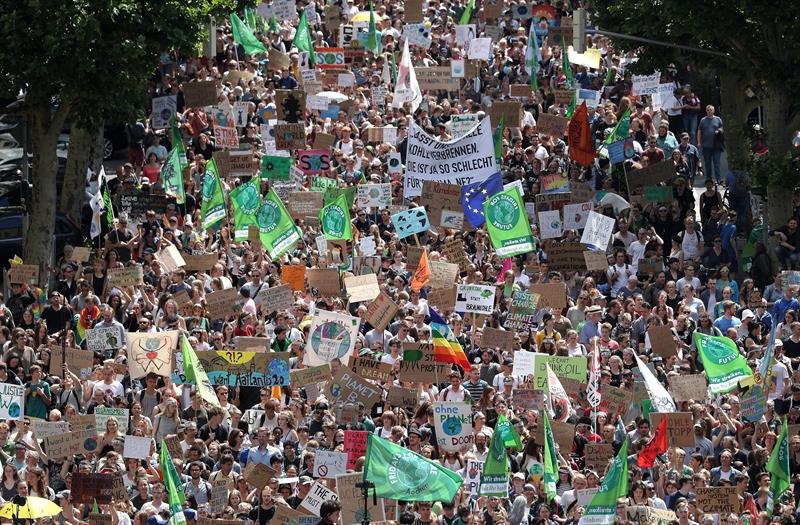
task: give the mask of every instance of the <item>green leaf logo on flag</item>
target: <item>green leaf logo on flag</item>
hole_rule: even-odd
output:
[[[260,199],[259,197],[258,190],[252,185],[246,185],[238,195],[238,201],[244,214],[254,215],[258,209]]]
[[[496,194],[484,202],[484,214],[486,218],[486,226],[493,246],[497,255],[505,258],[530,252],[534,249],[533,240],[529,222],[523,206],[518,188],[511,188]]]
[[[352,239],[352,228],[350,222],[350,218],[345,195],[341,194],[332,202],[324,207],[320,213],[320,221],[325,238],[331,240],[348,239]]]
[[[496,228],[503,231],[507,231],[511,230],[519,219],[520,213],[519,207],[514,199],[507,195],[500,195],[487,210],[486,216],[490,223]]]
[[[265,233],[268,233],[274,230],[279,224],[281,217],[281,212],[277,207],[276,203],[271,200],[266,200],[257,211],[256,218],[256,222],[260,230]]]
[[[739,353],[738,348],[732,340],[724,336],[711,336],[695,332],[694,336],[695,344],[709,380],[709,387],[713,393],[722,393],[730,391],[738,387],[738,383],[741,378],[754,375],[745,358]]]

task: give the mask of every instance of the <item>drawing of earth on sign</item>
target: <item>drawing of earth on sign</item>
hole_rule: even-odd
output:
[[[449,436],[456,436],[460,434],[462,429],[461,423],[459,419],[455,417],[447,417],[447,419],[443,422],[442,427],[445,433]]]
[[[311,335],[311,347],[323,362],[329,362],[336,358],[342,358],[349,352],[352,342],[348,328],[342,323],[335,321],[327,321],[317,326]]]
[[[136,363],[143,369],[145,373],[161,371],[165,366],[168,370],[171,366],[171,357],[170,346],[172,342],[170,337],[156,336],[137,339],[132,350]]]
[[[289,378],[289,371],[287,363],[285,361],[278,359],[274,359],[269,363],[267,368],[268,374],[272,380],[272,385],[282,385],[286,383],[285,378]]]
[[[391,216],[391,220],[395,227],[399,238],[401,239],[414,234],[423,232],[429,229],[429,222],[426,210],[422,207],[417,207],[397,213]]]
[[[15,419],[19,417],[21,412],[21,410],[19,404],[15,402],[13,402],[9,405],[8,409],[9,417]]]

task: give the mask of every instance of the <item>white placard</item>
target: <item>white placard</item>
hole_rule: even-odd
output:
[[[606,249],[614,228],[615,222],[614,218],[605,216],[601,214],[591,211],[589,214],[580,243],[590,245],[602,250]]]
[[[455,139],[463,137],[478,124],[479,116],[476,114],[465,114],[461,115],[453,115],[450,120],[451,128],[451,136]]]
[[[464,226],[464,216],[463,212],[448,210],[443,209],[441,213],[441,218],[440,225],[447,228],[457,230],[462,230]]]
[[[472,405],[468,403],[434,401],[433,406],[435,427],[438,447],[446,451],[456,452],[461,451],[463,447],[472,445],[474,438],[472,426]]]
[[[341,73],[338,75],[337,82],[338,86],[343,87],[351,87],[355,85],[355,76],[351,73]]]
[[[653,95],[657,93],[660,82],[660,71],[649,75],[632,75],[633,87],[633,94],[637,96],[646,95]]]
[[[463,45],[469,42],[476,37],[476,24],[468,24],[464,25],[456,25],[455,39],[457,44]]]
[[[503,186],[504,191],[508,190],[514,187],[516,187],[517,188],[519,192],[521,197],[525,195],[524,188],[524,187],[521,180],[517,179]]]
[[[588,219],[589,214],[594,208],[592,201],[581,203],[569,204],[564,206],[564,225],[565,229],[576,230],[584,228]]]
[[[380,184],[361,184],[357,186],[357,204],[359,208],[371,208],[375,207],[384,208],[388,208],[391,204],[391,183],[382,183]]]
[[[149,457],[151,448],[152,438],[150,437],[139,437],[126,434],[123,452],[123,457],[126,458],[145,459]]]
[[[338,495],[333,491],[329,489],[319,481],[315,481],[306,497],[303,500],[300,505],[302,507],[318,517],[320,516],[320,508],[324,502],[330,500],[339,501]]]
[[[328,98],[316,95],[308,95],[306,98],[306,109],[312,111],[310,110],[315,110],[326,111],[328,108]]]
[[[514,352],[512,374],[515,377],[535,376],[535,353],[521,350]]]
[[[539,211],[538,216],[541,240],[542,239],[560,238],[563,234],[563,225],[559,210],[553,210],[549,211]]]
[[[24,395],[25,387],[5,383],[0,386],[0,419],[13,420],[22,420],[24,416]]]
[[[234,103],[233,110],[235,126],[238,128],[246,126],[248,121],[248,114],[249,102],[245,101],[238,101]]]
[[[424,23],[418,23],[416,24],[407,24],[403,26],[403,30],[402,37],[408,41],[409,45],[413,45],[428,49],[431,44],[431,37],[430,30]]]
[[[469,459],[467,463],[466,475],[464,483],[466,489],[470,495],[477,496],[480,483],[480,478],[484,465],[483,461]]]
[[[488,61],[491,55],[492,43],[492,38],[476,38],[471,41],[469,45],[468,55],[468,59]]]
[[[376,243],[374,237],[370,236],[365,236],[367,237],[360,238],[359,245],[359,251],[362,256],[370,256],[375,255],[376,251]]]
[[[398,174],[402,173],[402,158],[400,152],[393,152],[389,154],[388,165],[388,174]]]
[[[464,78],[465,74],[465,62],[463,59],[459,60],[451,60],[451,73],[454,78]]]
[[[322,478],[332,479],[338,476],[346,473],[346,469],[348,454],[343,452],[337,452],[325,450],[317,450],[314,465],[313,473],[315,477]]]
[[[490,286],[474,285],[462,284],[457,287],[455,310],[460,312],[486,314],[490,314],[493,311],[495,299],[495,288]]]
[[[171,117],[175,114],[177,106],[177,97],[173,95],[171,96],[167,96],[157,97],[152,99],[151,127],[154,129],[164,129],[169,127]]]

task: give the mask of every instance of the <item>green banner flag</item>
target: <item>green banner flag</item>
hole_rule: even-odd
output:
[[[741,355],[734,341],[724,336],[712,336],[695,332],[694,337],[695,344],[709,380],[710,389],[714,394],[728,392],[737,388],[739,380],[745,377],[752,376],[753,372],[750,368],[745,357]]]
[[[262,157],[262,164],[261,177],[264,178],[278,180],[290,180],[290,169],[293,159],[290,157],[266,155]]]
[[[347,205],[345,194],[341,194],[332,202],[326,206],[324,206],[320,212],[320,222],[325,238],[329,240],[335,240],[344,239],[348,240],[352,239],[352,227],[350,217],[349,208]]]
[[[256,223],[259,227],[260,239],[272,259],[277,259],[286,252],[300,240],[302,236],[300,231],[285,208],[283,203],[271,187],[268,193],[256,214]]]
[[[170,525],[185,525],[186,522],[182,506],[185,500],[182,482],[178,474],[173,461],[166,444],[162,441],[161,446],[160,463],[165,489],[167,493],[167,500],[171,516],[170,521]]]
[[[569,62],[568,51],[566,46],[562,47],[563,68],[566,79],[567,84],[570,89],[574,89],[574,79],[570,61]]]
[[[186,169],[189,165],[182,136],[177,123],[177,118],[175,113],[173,113],[170,118],[171,140],[171,147],[178,150],[179,160],[180,166],[182,171]]]
[[[310,188],[309,186],[310,191],[315,191],[324,192],[328,188],[338,188],[338,180],[322,176],[316,176],[312,178]]]
[[[469,0],[467,5],[459,21],[459,25],[467,25],[470,21],[476,4],[475,0]]]
[[[234,241],[243,241],[248,240],[249,230],[249,225],[256,225],[256,213],[258,212],[261,201],[260,194],[260,179],[255,177],[249,182],[242,185],[230,192],[230,197],[234,215]]]
[[[628,440],[625,439],[610,468],[604,478],[599,490],[592,498],[585,511],[584,516],[580,519],[580,524],[596,525],[613,524],[617,515],[616,507],[618,499],[628,495]]]
[[[293,43],[294,46],[301,51],[305,51],[309,53],[309,62],[312,67],[315,65],[315,51],[311,34],[308,24],[305,10],[303,10],[301,16],[300,21],[298,25]]]
[[[173,147],[168,156],[167,160],[162,167],[161,174],[162,183],[166,195],[175,198],[178,204],[183,204],[185,201],[185,193],[182,170],[180,164],[180,157],[179,148]]]
[[[544,450],[544,486],[548,501],[552,501],[557,494],[556,485],[558,479],[558,462],[555,447],[555,441],[549,417],[545,411],[542,411],[544,419],[544,439],[545,443]]]
[[[199,361],[185,334],[181,336],[181,351],[183,359],[183,365],[187,383],[195,384],[198,392],[203,400],[216,407],[220,406],[218,398],[207,374],[202,365]]]
[[[236,13],[231,13],[230,18],[231,26],[234,39],[237,43],[243,46],[245,53],[250,54],[266,53],[267,50],[263,43],[257,39],[250,28],[240,19]]]
[[[766,470],[770,473],[770,485],[766,511],[768,516],[772,516],[775,506],[775,502],[787,491],[791,484],[788,430],[786,415],[784,416],[779,437],[771,453],[770,457],[766,466]]]
[[[509,463],[506,448],[512,448],[518,450],[522,448],[519,436],[506,416],[500,415],[495,426],[494,433],[492,437],[483,470],[480,477],[479,495],[495,495],[504,497],[508,496]]]
[[[530,252],[534,249],[533,239],[529,221],[518,188],[513,187],[507,190],[497,193],[484,202],[484,214],[486,218],[486,227],[497,255],[506,258]]]
[[[438,463],[431,461],[416,453],[370,433],[367,438],[366,459],[364,466],[364,479],[374,483],[376,497],[407,501],[452,501],[463,483],[462,477]]]
[[[339,196],[344,195],[348,209],[352,209],[355,199],[357,189],[354,185],[349,187],[342,188],[330,187],[325,189],[323,193],[323,207],[335,201]]]
[[[501,116],[499,122],[495,131],[493,135],[493,139],[495,150],[495,154],[496,162],[498,166],[502,164],[502,145],[504,128],[505,128],[504,122],[504,118],[505,117]]]
[[[227,212],[223,189],[213,157],[206,165],[206,172],[202,184],[202,204],[201,208],[202,218],[202,227],[204,230],[212,227],[223,220],[226,216]]]
[[[370,1],[370,12],[369,29],[366,49],[370,51],[377,56],[382,52],[382,35],[376,28],[375,17],[373,3]]]
[[[628,108],[603,143],[606,146],[619,140],[623,140],[628,138],[630,123],[630,117],[631,113],[630,108]]]

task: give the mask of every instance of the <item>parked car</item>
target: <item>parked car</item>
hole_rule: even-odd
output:
[[[0,208],[0,262],[5,269],[9,267],[8,261],[16,255],[22,257],[24,236],[23,231],[23,215],[19,209],[9,208]],[[54,234],[55,242],[55,256],[60,256],[63,252],[64,245],[69,244],[81,247],[83,239],[79,225],[62,213],[56,213]]]

